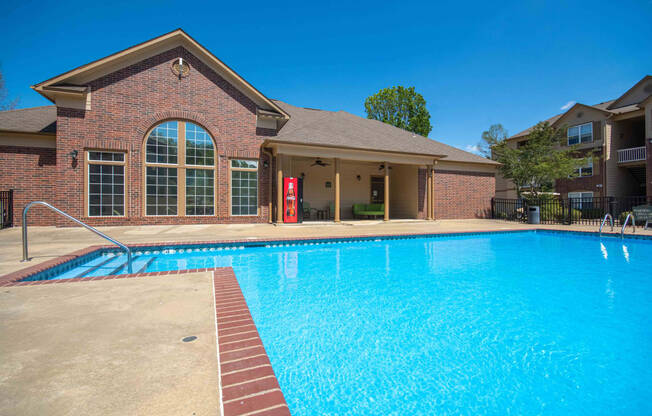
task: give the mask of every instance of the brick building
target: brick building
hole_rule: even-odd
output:
[[[27,202],[43,200],[92,225],[108,225],[282,222],[282,179],[289,176],[302,178],[307,218],[343,219],[353,217],[353,204],[383,203],[384,218],[470,218],[487,216],[495,189],[494,162],[377,121],[364,119],[348,113],[302,108],[267,98],[182,30],[177,30],[72,70],[31,87],[55,105],[0,112],[0,190],[14,189],[14,223],[20,223],[20,213]],[[44,225],[70,225],[66,220],[35,206],[30,222]]]

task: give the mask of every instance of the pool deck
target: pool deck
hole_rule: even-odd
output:
[[[145,274],[150,278],[80,279],[70,282],[26,286],[7,286],[0,288],[0,403],[0,414],[59,414],[236,415],[287,415],[288,410],[265,351],[232,270],[228,268],[179,273],[175,272]],[[446,221],[362,221],[338,224],[268,225],[206,225],[102,227],[101,231],[127,244],[229,240],[285,239],[521,230],[536,228],[596,232],[596,226],[538,226],[491,220],[450,220]],[[105,241],[81,228],[30,227],[30,263],[21,263],[21,228],[0,230],[0,276],[96,245],[106,245]],[[197,336],[193,342],[181,342],[186,336]],[[635,235],[652,235],[638,227]]]

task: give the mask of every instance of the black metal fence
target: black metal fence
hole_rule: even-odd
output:
[[[0,217],[2,228],[9,227],[13,226],[13,189],[8,191],[0,191],[0,209],[1,219]]]
[[[539,206],[540,214],[540,223],[545,224],[568,224],[599,225],[606,214],[610,213],[613,217],[616,224],[621,224],[627,213],[632,211],[633,207],[644,205],[652,205],[652,197],[640,196],[630,197],[611,197],[565,198],[551,197],[536,199],[514,199],[492,198],[492,218],[513,221],[528,222],[528,206]]]

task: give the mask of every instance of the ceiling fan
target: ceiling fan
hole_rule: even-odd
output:
[[[328,163],[326,163],[322,161],[322,160],[318,158],[319,159],[315,159],[314,163],[309,167],[317,166],[324,167],[331,165]]]

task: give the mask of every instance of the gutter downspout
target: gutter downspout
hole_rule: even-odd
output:
[[[273,223],[272,202],[272,191],[273,179],[270,172],[269,176],[268,195],[268,223],[271,224]],[[269,166],[268,168],[271,173],[271,169],[272,171],[273,156],[271,152],[265,148],[261,147],[262,152],[269,157]]]

